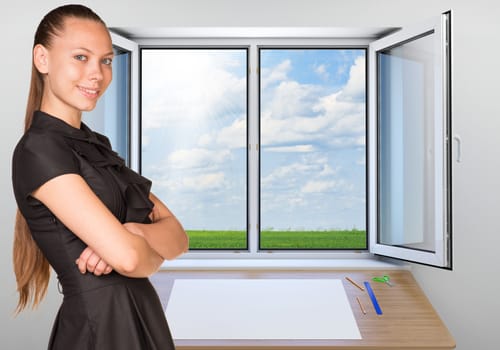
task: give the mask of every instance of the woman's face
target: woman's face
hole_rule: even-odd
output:
[[[108,32],[103,24],[91,20],[68,18],[65,21],[64,31],[53,38],[50,48],[41,48],[45,53],[45,57],[39,58],[35,55],[36,64],[40,63],[37,67],[41,73],[45,73],[44,82],[44,91],[42,101],[42,110],[61,117],[65,116],[80,115],[80,111],[89,111],[95,108],[98,99],[105,91],[112,79],[112,64],[113,52],[112,43]]]

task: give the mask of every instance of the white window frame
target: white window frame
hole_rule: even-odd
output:
[[[139,46],[137,42],[128,39],[111,31],[111,38],[114,46],[130,53],[130,116],[129,141],[130,167],[134,170],[140,172],[140,159],[139,155],[140,145],[140,124],[139,101]]]
[[[369,47],[369,138],[368,148],[369,152],[369,221],[368,226],[370,242],[370,251],[375,254],[446,268],[451,268],[451,187],[450,145],[451,123],[450,117],[449,64],[450,41],[448,29],[449,14],[444,14],[440,16],[410,27],[406,27],[395,33],[371,43]],[[434,125],[435,135],[434,144],[435,150],[434,161],[435,171],[433,181],[436,191],[434,200],[435,206],[435,223],[433,232],[435,248],[434,252],[406,248],[401,246],[388,245],[379,243],[378,210],[385,210],[378,205],[378,172],[377,168],[378,156],[378,138],[377,134],[378,124],[377,86],[378,82],[377,71],[377,52],[382,50],[409,41],[433,30],[434,45],[437,49],[438,56],[435,64],[435,86]]]
[[[131,165],[134,170],[140,171],[139,58],[139,47],[202,47],[247,46],[249,50],[249,62],[257,62],[258,46],[289,47],[313,46],[368,48],[377,39],[396,30],[392,28],[246,28],[118,28],[116,31],[132,39],[128,39],[112,33],[115,44],[132,52],[131,131]],[[186,253],[179,260],[196,261],[208,259],[214,261],[221,259],[235,259],[247,264],[252,261],[267,260],[283,261],[287,265],[299,267],[303,264],[295,265],[296,258],[317,262],[334,260],[348,262],[343,267],[356,265],[353,261],[372,259],[374,254],[414,261],[413,257],[396,254],[390,249],[386,251],[378,247],[376,225],[376,202],[373,190],[376,183],[374,176],[376,149],[372,149],[376,128],[373,128],[372,111],[368,115],[367,161],[369,169],[367,173],[368,195],[367,232],[369,243],[368,250],[352,251],[258,251],[258,180],[259,163],[258,140],[259,133],[258,126],[258,76],[256,67],[250,66],[248,100],[248,141],[249,145],[248,162],[248,221],[249,251],[199,251]],[[373,101],[371,95],[375,78],[369,73],[366,78],[369,82],[368,109],[372,108]],[[370,73],[373,69],[373,60],[368,50],[367,63]],[[329,263],[311,263],[313,267],[329,266]],[[193,262],[193,266],[218,266],[217,263],[206,265]],[[397,33],[405,33],[404,29]]]
[[[155,48],[226,48],[243,47],[248,48],[249,59],[248,94],[248,108],[247,112],[248,138],[248,167],[247,171],[248,177],[247,219],[248,223],[248,250],[197,250],[184,254],[180,259],[335,259],[372,258],[371,254],[366,250],[344,250],[340,251],[330,250],[259,250],[258,244],[259,238],[259,142],[259,77],[256,65],[260,47],[315,48],[321,47],[336,48],[346,48],[367,49],[370,39],[364,38],[319,38],[287,37],[278,39],[265,37],[253,38],[197,38],[187,37],[183,38],[137,39],[139,46],[144,49]]]

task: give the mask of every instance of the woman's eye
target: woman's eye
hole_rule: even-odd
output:
[[[88,58],[84,55],[76,55],[74,58],[77,60],[82,61],[86,61],[87,59]]]
[[[107,65],[111,65],[112,63],[112,59],[110,58],[106,58],[102,60],[103,64]]]

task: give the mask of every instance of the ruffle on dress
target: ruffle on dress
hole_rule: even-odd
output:
[[[82,122],[81,129],[74,129],[81,132],[68,133],[63,135],[70,140],[70,145],[76,153],[85,159],[91,164],[96,167],[110,167],[110,173],[113,177],[126,203],[126,211],[125,222],[134,222],[151,223],[149,216],[154,205],[149,196],[152,184],[150,180],[144,177],[127,167],[124,160],[116,152],[112,150],[110,143],[106,137],[93,132]]]

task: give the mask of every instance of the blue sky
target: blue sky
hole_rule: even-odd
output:
[[[261,228],[300,229],[365,228],[365,50],[266,50],[261,52]],[[143,50],[142,65],[142,173],[153,180],[153,190],[172,210],[180,219],[186,229],[246,229],[247,164],[246,153],[247,136],[246,89],[246,50]]]

